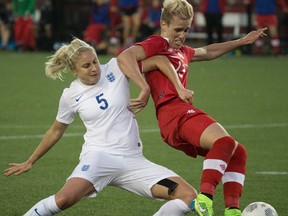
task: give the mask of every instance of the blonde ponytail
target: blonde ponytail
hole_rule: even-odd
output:
[[[58,79],[63,80],[63,73],[65,73],[69,71],[72,71],[75,67],[75,62],[81,52],[89,50],[95,51],[93,47],[81,40],[77,38],[74,38],[72,42],[68,45],[63,44],[56,52],[54,55],[50,56],[48,61],[45,64],[45,72],[47,76],[55,80]]]

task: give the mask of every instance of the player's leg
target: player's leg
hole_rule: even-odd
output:
[[[223,18],[222,14],[216,14],[215,21],[215,25],[217,36],[217,43],[219,43],[223,42],[223,31],[222,16]]]
[[[199,115],[194,117],[187,120],[184,124],[180,126],[179,131],[179,135],[183,141],[194,145],[203,149],[209,150],[205,157],[203,164],[203,169],[201,182],[200,189],[201,194],[198,195],[197,200],[200,204],[202,208],[206,206],[210,213],[210,215],[213,215],[213,207],[212,209],[213,201],[213,197],[216,187],[219,183],[230,161],[230,159],[236,147],[236,143],[233,138],[229,136],[229,135],[223,127],[213,119],[206,115]]]
[[[90,193],[95,192],[95,188],[91,182],[85,179],[81,178],[72,178],[67,181],[67,182],[59,192],[55,195],[55,199],[58,207],[62,210],[66,209],[77,203],[79,201],[85,196]]]
[[[154,163],[148,160],[141,155],[141,156],[130,158],[124,158],[125,167],[119,175],[112,180],[111,185],[113,185],[124,189],[139,195],[155,199],[166,200],[170,200],[163,205],[155,214],[155,216],[165,215],[182,216],[186,214],[191,211],[190,206],[191,201],[197,197],[197,193],[195,189],[184,180],[180,177],[174,172],[160,165]]]
[[[191,212],[191,208],[190,206],[192,201],[197,197],[197,193],[195,189],[192,187],[184,180],[180,177],[171,177],[167,178],[160,181],[151,188],[151,191],[154,198],[156,198],[170,200],[163,205],[161,207],[154,215],[155,216],[162,216],[171,215],[180,216],[185,215],[190,212]]]
[[[140,26],[141,24],[140,14],[138,10],[136,12],[131,15],[132,23],[131,35],[130,40],[127,45],[130,46],[135,43],[137,35],[138,35]]]
[[[207,39],[207,43],[208,45],[213,43],[213,24],[214,22],[213,17],[214,19],[213,15],[209,14],[210,13],[205,13],[206,29]]]
[[[83,197],[88,194],[94,191],[95,191],[95,189],[92,184],[88,181],[84,179],[78,178],[72,178],[67,181],[67,182],[59,192],[55,195],[49,197],[40,201],[31,208],[28,212],[23,215],[26,216],[51,216],[56,214],[63,210],[68,208],[75,204],[76,203]]]
[[[257,30],[262,28],[267,27],[266,22],[266,16],[264,15],[256,15],[255,23],[256,27]],[[255,51],[257,55],[259,55],[263,54],[264,39],[260,38],[256,40],[255,45],[256,47]]]
[[[277,24],[278,26],[278,21],[276,16],[270,16],[269,19],[269,23],[268,27],[270,36],[271,38],[271,43],[270,41],[273,51],[274,55],[278,55],[280,52],[280,41],[278,31]]]
[[[127,42],[129,38],[131,29],[130,16],[125,14],[122,14],[122,19],[123,29],[122,38],[123,42],[123,46],[126,46],[128,42]]]
[[[242,192],[245,178],[246,170],[246,166],[247,154],[245,149],[239,142],[233,155],[230,160],[230,162],[222,178],[224,193],[225,207],[226,207],[224,216],[235,215],[237,215],[241,216],[241,212],[239,209],[239,202]]]
[[[81,160],[72,173],[68,178],[65,185],[63,187],[56,195],[40,201],[27,212],[24,216],[30,216],[47,215],[45,216],[53,215],[57,213],[62,210],[66,209],[70,207],[79,201],[82,197],[87,196],[92,197],[96,191],[98,192],[102,190],[110,181],[109,177],[113,178],[113,173],[118,173],[122,167],[122,163],[121,158],[117,157],[101,152],[96,151],[94,152],[90,152],[81,157]],[[94,187],[97,181],[97,189]],[[105,173],[106,178],[103,177],[103,173]]]
[[[29,18],[30,19],[25,19],[25,26],[23,30],[23,41],[24,49],[29,50],[34,50],[36,47],[36,45],[34,33],[34,25],[33,20]]]

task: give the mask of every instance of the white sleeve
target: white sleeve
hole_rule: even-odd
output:
[[[62,95],[60,99],[58,110],[57,117],[56,115],[56,120],[62,123],[66,124],[70,124],[74,121],[74,117],[75,113],[70,107],[65,100],[65,97]]]

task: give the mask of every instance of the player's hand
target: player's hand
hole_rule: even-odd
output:
[[[4,174],[5,176],[9,176],[13,174],[18,175],[19,175],[30,170],[32,168],[32,164],[27,161],[25,162],[20,164],[14,163],[9,164],[11,167],[7,169],[6,169]]]
[[[267,27],[263,28],[258,30],[252,31],[243,38],[244,41],[245,39],[245,44],[251,44],[255,42],[256,40],[265,36],[266,36],[268,35],[264,32],[267,30]]]
[[[134,99],[132,99],[130,100],[130,104],[128,108],[132,110],[135,114],[141,111],[147,104],[149,99],[150,93],[150,89],[146,90],[142,90],[139,95],[138,98]]]
[[[183,101],[187,103],[192,103],[192,100],[194,95],[194,91],[192,91],[188,89],[184,89],[186,88],[182,89],[181,89],[177,91],[179,98]]]

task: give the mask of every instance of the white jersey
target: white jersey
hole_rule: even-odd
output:
[[[58,112],[56,119],[60,122],[67,124],[69,124],[73,122],[75,114],[78,113],[84,124],[87,130],[84,136],[85,141],[82,147],[82,151],[80,157],[90,151],[95,150],[103,151],[110,154],[117,155],[129,155],[142,154],[142,143],[140,139],[138,127],[134,114],[127,108],[130,102],[130,90],[128,80],[119,68],[116,58],[112,58],[107,64],[101,66],[101,76],[97,84],[90,86],[86,86],[81,83],[79,79],[72,82],[69,88],[64,89],[63,93],[60,100]]]

